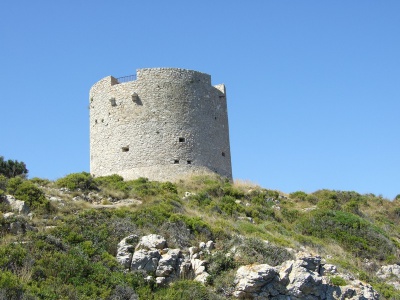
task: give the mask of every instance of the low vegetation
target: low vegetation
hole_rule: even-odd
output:
[[[275,266],[294,257],[292,249],[303,249],[320,255],[339,267],[341,271],[366,281],[373,285],[387,299],[399,299],[400,292],[374,275],[381,265],[399,263],[400,235],[400,196],[392,201],[372,194],[364,195],[353,192],[322,190],[309,194],[299,191],[288,195],[247,183],[234,183],[216,176],[198,176],[174,183],[150,181],[144,178],[128,181],[117,175],[94,178],[86,172],[70,174],[55,181],[37,178],[26,179],[23,172],[16,175],[0,171],[0,196],[4,201],[4,194],[10,194],[28,203],[32,212],[31,216],[17,215],[5,218],[2,214],[11,211],[3,200],[0,204],[0,299],[228,299],[232,289],[235,270],[242,264],[265,263]],[[164,235],[170,247],[186,248],[211,239],[216,242],[216,249],[207,259],[210,276],[206,286],[192,281],[181,280],[166,288],[157,286],[153,280],[146,280],[140,272],[125,272],[115,259],[117,243],[123,238],[132,233],[139,235],[154,233]],[[142,201],[126,206],[104,207],[100,205],[106,201],[110,204],[128,198]],[[11,232],[9,225],[18,221],[25,230],[17,233]],[[333,275],[330,280],[333,285],[345,285],[347,280]]]

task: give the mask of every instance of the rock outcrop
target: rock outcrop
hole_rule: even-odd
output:
[[[364,300],[379,300],[379,294],[369,285],[357,280],[348,275],[338,273],[336,266],[322,263],[321,256],[312,256],[303,252],[299,252],[294,260],[289,260],[275,267],[265,264],[255,264],[238,267],[234,282],[234,289],[231,296],[241,299],[252,299],[261,300],[265,299],[282,300],[331,300],[335,299]],[[123,239],[118,245],[117,259],[127,270],[134,271],[142,270],[146,273],[154,274],[156,283],[162,285],[167,284],[177,279],[191,279],[206,283],[208,277],[207,268],[207,263],[204,259],[204,254],[211,254],[215,246],[213,241],[201,242],[198,247],[191,247],[184,251],[180,249],[171,249],[167,247],[167,241],[161,235],[151,234],[140,238],[134,234]],[[397,267],[390,266],[389,271],[382,271],[382,274],[397,274]],[[341,286],[335,285],[340,282]]]
[[[214,243],[210,241],[206,243],[200,243],[199,247],[191,247],[188,254],[183,253],[181,249],[171,249],[167,247],[167,243],[164,237],[154,234],[144,236],[139,239],[137,235],[131,235],[125,238],[118,244],[117,259],[125,268],[131,271],[141,270],[147,273],[155,273],[155,279],[157,284],[166,284],[171,282],[176,279],[193,279],[205,283],[209,275],[206,271],[206,262],[200,259],[204,252],[209,252],[214,247]]]
[[[6,195],[3,199],[6,204],[10,205],[10,206],[12,210],[17,212],[20,214],[28,214],[30,211],[29,206],[24,202],[26,201],[18,200],[13,196],[11,195]]]
[[[400,290],[400,265],[396,264],[392,265],[390,265],[382,266],[378,271],[376,274],[377,276],[378,277],[386,281],[386,283],[392,285],[395,289]]]
[[[286,300],[286,299],[297,300],[304,299],[308,300],[331,299],[350,299],[354,300],[379,299],[379,295],[373,290],[371,286],[356,280],[351,281],[348,285],[342,286],[335,286],[330,282],[330,278],[324,275],[330,275],[338,273],[333,265],[322,265],[320,257],[305,256],[296,260],[288,261],[277,267],[273,267],[266,264],[243,266],[238,269],[236,275],[234,296],[241,299],[255,299],[259,300],[263,299]]]

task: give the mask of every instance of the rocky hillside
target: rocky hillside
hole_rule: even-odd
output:
[[[290,194],[264,188],[245,182],[232,183],[222,178],[210,176],[199,176],[172,183],[151,182],[144,178],[126,182],[118,175],[94,178],[85,172],[69,175],[54,182],[44,179],[0,176],[0,218],[1,226],[0,259],[0,299],[278,299],[400,299],[400,198],[392,201],[372,194],[362,195],[355,192],[322,190],[309,194],[300,191]]]

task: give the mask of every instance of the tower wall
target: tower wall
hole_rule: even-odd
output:
[[[121,83],[111,75],[94,84],[90,91],[90,171],[95,176],[118,174],[127,179],[146,177],[153,180],[174,180],[188,174],[202,172],[214,172],[232,179],[230,147],[225,85],[211,86],[211,75],[189,70],[170,68],[137,69],[137,80]]]

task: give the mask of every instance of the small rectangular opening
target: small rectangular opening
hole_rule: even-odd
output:
[[[191,160],[187,160],[187,164],[191,164],[192,163]]]
[[[116,99],[115,98],[111,98],[110,100],[111,106],[116,106]]]
[[[222,156],[225,157],[225,152],[222,152]]]
[[[175,164],[179,164],[179,160],[174,160],[173,163]]]
[[[127,147],[122,147],[122,152],[128,152],[129,150],[129,146],[125,146]]]
[[[179,137],[179,142],[185,142],[185,138],[183,137]]]

